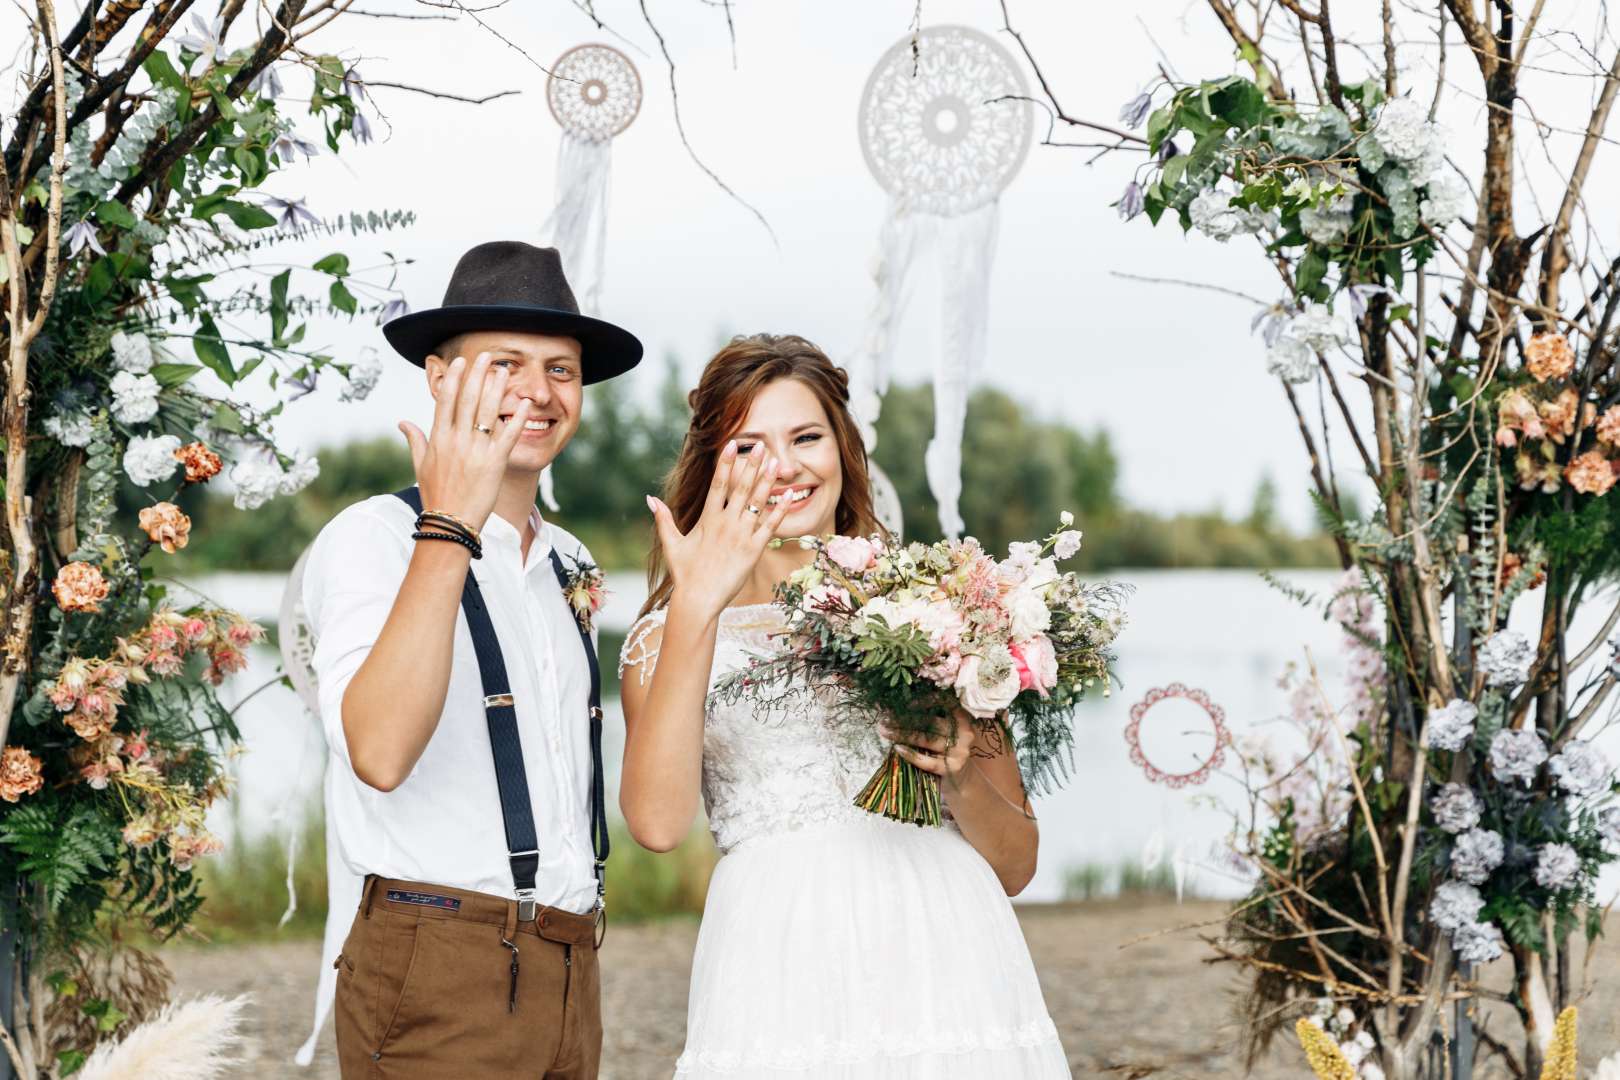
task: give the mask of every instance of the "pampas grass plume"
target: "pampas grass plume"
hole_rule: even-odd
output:
[[[208,995],[183,1003],[170,1003],[149,1021],[134,1028],[118,1042],[100,1044],[77,1075],[84,1080],[217,1080],[227,1068],[239,1065],[245,1037],[240,1029],[248,999],[245,995],[232,998]]]

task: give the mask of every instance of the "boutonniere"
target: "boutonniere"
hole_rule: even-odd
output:
[[[573,614],[584,632],[589,633],[592,628],[593,617],[601,608],[606,598],[605,575],[601,569],[589,560],[564,556],[573,566],[565,572],[564,596]]]

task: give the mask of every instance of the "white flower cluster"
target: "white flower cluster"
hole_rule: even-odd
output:
[[[1502,862],[1505,854],[1504,842],[1500,834],[1491,830],[1474,828],[1458,836],[1451,853],[1452,868],[1457,877],[1470,884],[1481,885]]]
[[[123,459],[123,468],[133,483],[142,488],[171,477],[180,463],[174,454],[182,447],[179,438],[173,435],[146,436],[137,435],[131,438]]]
[[[110,344],[113,352],[114,364],[119,371],[141,374],[149,372],[156,359],[153,344],[144,333],[125,333],[121,331],[113,334]]]
[[[83,448],[89,445],[93,432],[91,416],[83,410],[69,413],[58,413],[48,417],[43,421],[42,426],[45,432],[64,446],[76,448]]]
[[[1432,226],[1443,229],[1454,223],[1472,205],[1473,199],[1459,178],[1443,176],[1433,179],[1426,187],[1426,194],[1420,205],[1421,217]]]
[[[1597,823],[1599,835],[1606,846],[1612,850],[1620,853],[1620,806],[1604,808],[1598,815]]]
[[[1429,120],[1426,108],[1413,98],[1396,98],[1385,103],[1379,110],[1369,143],[1374,144],[1384,157],[1401,165],[1414,186],[1425,185],[1444,162],[1445,132],[1441,126]],[[1363,147],[1363,162],[1367,160],[1369,147]]]
[[[1189,205],[1188,213],[1194,227],[1205,234],[1223,243],[1235,235],[1252,234],[1277,227],[1277,216],[1273,213],[1264,213],[1233,206],[1231,193],[1217,188],[1209,188],[1199,193]]]
[[[1489,756],[1492,770],[1499,782],[1521,781],[1528,787],[1533,783],[1538,769],[1548,758],[1547,747],[1537,732],[1530,729],[1504,729],[1494,736],[1490,745]]]
[[[1488,685],[1499,688],[1509,688],[1525,682],[1535,658],[1535,648],[1526,636],[1516,631],[1501,630],[1491,636],[1480,648],[1477,659],[1479,669],[1485,676]]]
[[[1548,762],[1549,770],[1564,790],[1578,797],[1589,797],[1609,790],[1614,781],[1613,769],[1605,756],[1590,741],[1574,740]]]
[[[351,402],[363,401],[374,390],[382,375],[382,364],[373,353],[350,366],[347,375],[347,384],[340,394],[340,401]]]
[[[1560,891],[1570,886],[1580,875],[1581,865],[1579,855],[1571,845],[1560,843],[1549,843],[1541,846],[1538,852],[1538,860],[1534,875],[1537,883],[1550,891]]]
[[[1333,246],[1343,243],[1347,237],[1354,221],[1352,210],[1353,199],[1341,194],[1322,207],[1306,207],[1300,211],[1299,218],[1302,230],[1312,242],[1326,246]]]
[[[1479,709],[1473,704],[1463,699],[1453,699],[1447,705],[1429,712],[1429,742],[1431,747],[1447,751],[1461,750],[1473,736]]]
[[[1446,881],[1437,888],[1429,910],[1430,917],[1436,925],[1450,935],[1464,926],[1476,922],[1485,900],[1475,886],[1455,881]]]
[[[1308,382],[1317,371],[1316,354],[1344,343],[1348,336],[1347,328],[1329,305],[1310,303],[1301,311],[1286,319],[1278,319],[1267,331],[1271,341],[1267,354],[1267,372],[1292,384]]]
[[[1502,955],[1506,947],[1501,930],[1492,922],[1474,922],[1460,927],[1452,936],[1453,947],[1459,959],[1470,964],[1488,963]]]
[[[1476,828],[1481,819],[1483,808],[1481,800],[1466,785],[1458,783],[1445,783],[1431,799],[1430,806],[1438,826],[1447,833],[1459,834]]]
[[[158,396],[160,387],[155,377],[149,374],[137,374],[129,370],[120,370],[111,378],[110,387],[113,397],[111,411],[114,418],[123,424],[141,424],[151,420],[158,412]]]
[[[1399,98],[1386,102],[1378,112],[1372,132],[1358,144],[1363,167],[1376,175],[1393,214],[1396,233],[1403,238],[1416,232],[1420,214],[1431,225],[1442,229],[1456,220],[1468,207],[1467,191],[1453,179],[1439,176],[1445,157],[1446,131],[1428,118],[1426,107],[1411,98]]]
[[[1492,923],[1478,920],[1485,901],[1475,886],[1459,882],[1449,881],[1438,886],[1428,913],[1436,925],[1450,936],[1454,948],[1460,957],[1470,963],[1487,962],[1501,955],[1503,940],[1500,930]]]
[[[260,507],[274,497],[295,495],[315,479],[320,472],[317,458],[301,452],[297,455],[291,468],[284,470],[273,453],[268,451],[258,457],[242,460],[232,467],[228,476],[236,489],[233,499],[234,505],[240,509],[252,510]]]

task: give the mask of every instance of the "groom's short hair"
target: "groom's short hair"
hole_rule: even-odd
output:
[[[432,355],[436,355],[446,361],[451,361],[457,356],[465,339],[472,332],[463,332],[446,339],[433,349]]]

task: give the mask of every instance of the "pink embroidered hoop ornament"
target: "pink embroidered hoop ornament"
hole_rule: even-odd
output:
[[[1131,719],[1125,731],[1125,737],[1130,749],[1130,760],[1143,770],[1150,782],[1162,782],[1173,788],[1200,785],[1207,781],[1212,770],[1223,762],[1226,747],[1232,744],[1231,734],[1225,724],[1225,711],[1213,703],[1204,691],[1187,687],[1179,682],[1152,690],[1130,710]],[[1192,701],[1206,712],[1212,723],[1215,743],[1212,755],[1191,773],[1168,773],[1151,764],[1142,749],[1139,731],[1142,719],[1151,708],[1168,698],[1181,698]]]

